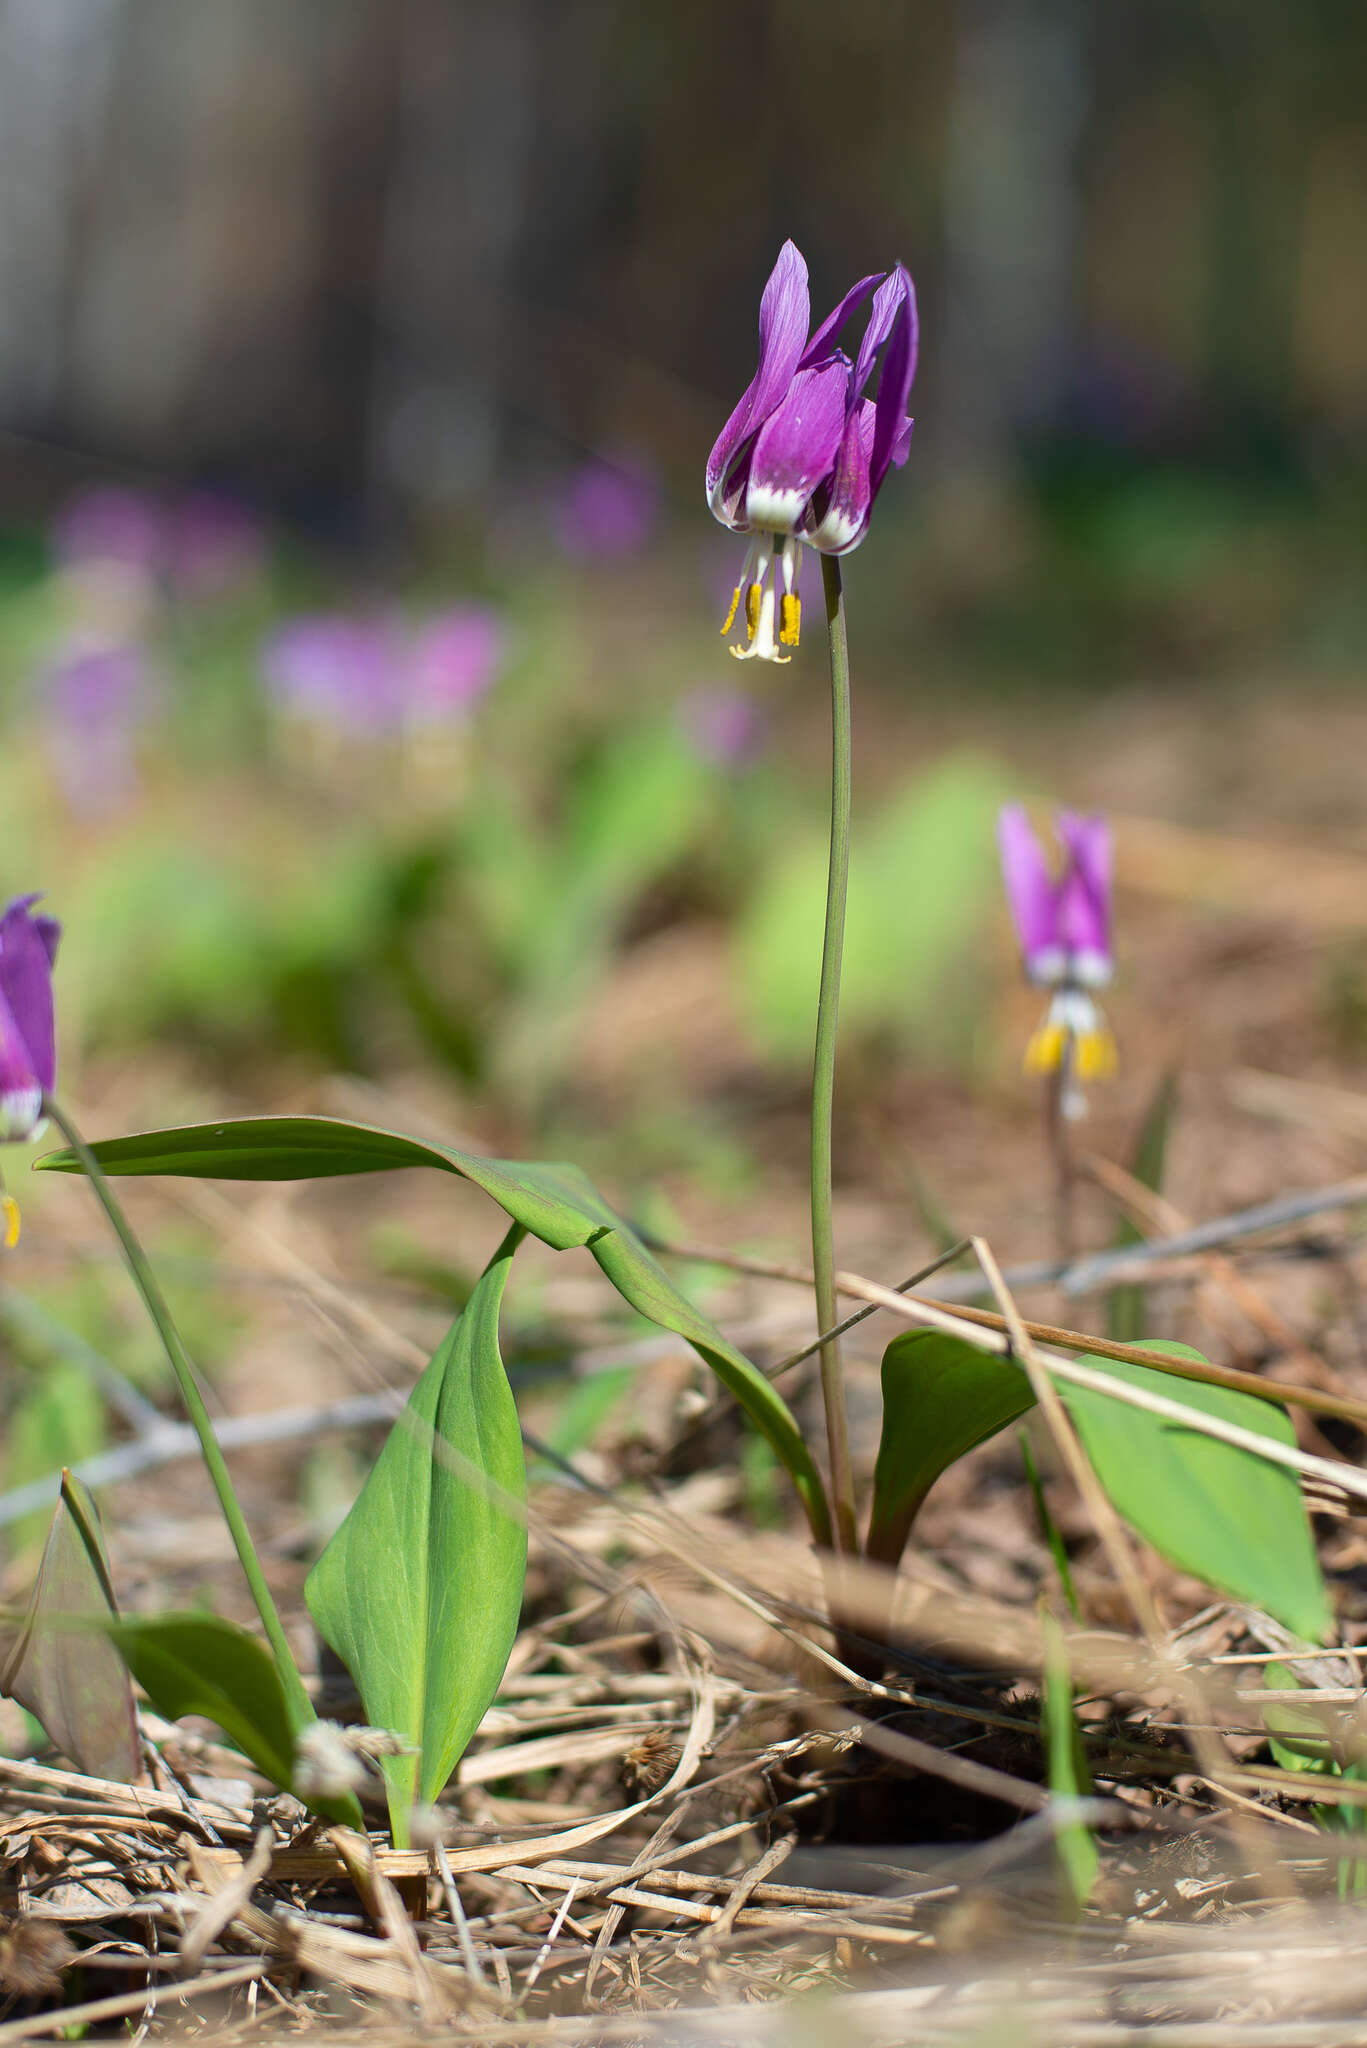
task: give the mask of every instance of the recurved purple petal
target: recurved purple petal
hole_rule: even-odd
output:
[[[1048,863],[1022,805],[1004,805],[998,818],[998,838],[1005,889],[1028,973],[1032,979],[1045,982],[1059,979],[1064,965],[1063,947],[1058,928],[1058,898]]]
[[[909,417],[905,420],[901,430],[894,439],[890,459],[892,465],[900,468],[908,459],[912,442],[915,420]]]
[[[1059,887],[1059,939],[1071,957],[1073,970],[1079,980],[1095,983],[1109,979],[1111,968],[1110,910],[1112,889],[1112,842],[1109,824],[1103,816],[1061,812],[1055,824],[1066,855],[1065,873]]]
[[[10,921],[24,919],[29,927],[38,934],[50,966],[54,963],[62,929],[59,920],[43,914],[28,916],[31,906],[42,899],[42,892],[33,892],[20,898],[12,899],[0,916],[0,948],[10,927]]]
[[[746,524],[753,529],[782,533],[799,533],[812,494],[831,475],[845,429],[850,367],[846,358],[836,356],[822,365],[796,373],[787,395],[759,432],[751,458],[745,508]]]
[[[872,401],[862,401],[848,416],[829,487],[818,494],[807,521],[807,535],[819,552],[837,555],[850,551],[861,541],[866,530],[871,503],[869,463],[874,423],[874,407]]]
[[[54,919],[29,915],[35,895],[13,900],[0,918],[0,1139],[27,1138],[40,1120],[42,1094],[52,1089],[55,1079],[55,1042],[51,974],[60,928]]]
[[[887,341],[898,313],[905,302],[909,277],[900,263],[884,276],[874,297],[869,319],[857,356],[854,381],[856,389],[861,395],[872,371],[878,349]]]
[[[798,367],[805,368],[816,364],[834,342],[844,324],[885,279],[885,273],[874,273],[862,279],[847,292],[833,311],[813,334],[802,355]]]
[[[876,417],[870,467],[872,492],[875,497],[899,446],[907,441],[907,405],[918,359],[918,326],[914,286],[904,267],[898,264],[892,276],[899,284],[900,303],[894,314],[882,366],[876,400]]]
[[[810,304],[807,265],[791,240],[785,241],[762,296],[759,323],[760,352],[756,374],[717,439],[706,466],[706,491],[711,510],[728,525],[734,523],[727,501],[728,473],[747,440],[762,426],[784,398],[803,355],[810,318]]]

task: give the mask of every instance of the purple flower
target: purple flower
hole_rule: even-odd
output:
[[[322,719],[360,736],[399,732],[409,723],[426,726],[460,721],[492,685],[504,656],[504,628],[497,614],[487,607],[473,605],[449,609],[407,633],[398,621],[322,614],[289,620],[268,639],[261,653],[262,677],[283,708]]]
[[[13,899],[0,917],[0,1142],[22,1142],[37,1134],[42,1126],[42,1101],[54,1086],[56,1063],[51,972],[62,928],[54,919],[29,914],[38,894]],[[17,1212],[5,1197],[8,1243],[17,1235]]]
[[[999,813],[998,836],[1006,892],[1030,981],[1056,990],[1044,1021],[1030,1041],[1025,1063],[1031,1071],[1074,1073],[1082,1080],[1105,1077],[1115,1069],[1114,1041],[1089,990],[1105,986],[1114,974],[1111,949],[1112,843],[1106,818],[1060,812],[1055,824],[1064,859],[1056,876],[1021,806],[1008,804]]]
[[[53,764],[73,810],[82,814],[113,809],[131,793],[134,781],[133,746],[135,732],[149,709],[149,663],[142,647],[132,642],[75,643],[57,656],[39,681]]]
[[[801,607],[794,587],[798,553],[804,543],[838,556],[858,545],[867,530],[873,503],[890,466],[906,462],[913,426],[906,409],[917,360],[915,287],[902,264],[860,280],[809,339],[810,304],[806,263],[792,242],[786,241],[761,298],[758,370],[711,451],[706,472],[707,499],[716,518],[732,530],[754,534],[723,630],[729,632],[744,595],[747,644],[733,653],[786,662],[782,648],[798,645]],[[871,297],[868,323],[854,361],[833,343],[845,322]],[[880,348],[883,356],[876,399],[865,396]],[[775,591],[769,575],[776,562],[783,587],[777,598],[778,634],[774,633]]]
[[[245,587],[259,575],[264,561],[264,539],[259,521],[244,505],[225,495],[208,490],[191,491],[170,506],[147,493],[116,486],[94,486],[76,493],[60,511],[51,532],[54,557],[64,568],[117,567],[149,583],[169,584],[178,594],[192,600],[218,598]]]
[[[593,458],[580,467],[570,482],[558,512],[556,531],[561,551],[570,557],[616,561],[639,552],[649,542],[658,515],[660,494],[655,480],[641,465],[628,457],[617,460]]]
[[[111,564],[138,572],[150,580],[161,576],[166,566],[167,538],[165,515],[158,503],[144,493],[116,486],[94,486],[78,492],[61,508],[52,530],[53,553],[64,567],[79,567],[94,563]]]
[[[502,619],[489,607],[470,605],[451,609],[418,628],[407,654],[406,707],[412,717],[423,723],[442,723],[463,717],[492,687],[505,656],[505,633]]]
[[[759,704],[741,693],[706,688],[691,693],[680,706],[682,725],[698,756],[719,766],[738,767],[753,759],[763,743],[765,720]]]
[[[168,523],[167,556],[170,579],[179,593],[192,600],[217,599],[248,589],[261,575],[265,561],[265,541],[261,523],[249,508],[234,498],[214,491],[202,490],[189,493],[175,504]]]
[[[308,716],[320,717],[357,733],[375,733],[397,724],[402,718],[404,675],[402,637],[387,622],[317,614],[288,621],[267,640],[261,658],[263,678],[283,707]]]

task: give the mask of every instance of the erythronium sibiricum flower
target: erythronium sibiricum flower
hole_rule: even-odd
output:
[[[1030,981],[1054,991],[1044,1020],[1031,1037],[1026,1054],[1027,1071],[1061,1076],[1066,1114],[1081,1114],[1082,1102],[1072,1083],[1108,1078],[1117,1066],[1114,1041],[1092,993],[1110,982],[1113,972],[1110,935],[1112,880],[1111,828],[1103,817],[1060,812],[1055,825],[1064,859],[1055,875],[1021,805],[1007,805],[1000,812],[998,834],[1005,888]]]
[[[798,558],[804,543],[832,555],[846,554],[865,537],[873,503],[890,466],[906,462],[914,424],[905,411],[916,367],[918,333],[914,287],[903,265],[858,281],[811,337],[807,264],[791,241],[786,241],[762,295],[759,324],[760,349],[757,373],[720,434],[707,463],[706,491],[715,518],[733,530],[753,536],[722,633],[728,633],[742,605],[747,640],[733,654],[784,662],[800,637],[800,605],[795,586]],[[868,324],[853,361],[834,342],[849,318],[871,298]],[[880,349],[883,356],[876,397],[865,397]]]
[[[30,914],[37,894],[12,900],[0,917],[0,1142],[21,1142],[38,1134],[43,1126],[43,1099],[53,1088],[56,1068],[52,973],[61,927],[52,918]],[[0,1209],[3,1213],[3,1243],[8,1250],[17,1241],[19,1225],[18,1205],[0,1188]]]

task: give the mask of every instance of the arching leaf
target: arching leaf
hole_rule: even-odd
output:
[[[823,1483],[793,1415],[774,1386],[681,1293],[632,1230],[574,1165],[494,1160],[348,1121],[309,1117],[271,1117],[185,1127],[103,1141],[91,1148],[104,1172],[111,1176],[166,1174],[238,1180],[296,1180],[429,1166],[469,1179],[494,1198],[513,1221],[554,1248],[587,1247],[624,1299],[648,1319],[684,1337],[726,1386],[770,1444],[795,1484],[817,1541],[829,1541],[830,1521]],[[68,1149],[37,1162],[42,1169],[80,1172],[79,1159]]]

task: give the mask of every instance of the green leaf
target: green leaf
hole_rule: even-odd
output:
[[[1162,1188],[1170,1130],[1177,1103],[1177,1077],[1171,1069],[1163,1075],[1140,1130],[1129,1169],[1135,1181],[1157,1194]],[[1112,1288],[1106,1299],[1107,1335],[1115,1342],[1139,1344],[1145,1324],[1148,1289],[1135,1281]],[[1112,1246],[1119,1250],[1143,1241],[1143,1232],[1126,1217],[1121,1218]]]
[[[160,1714],[170,1721],[193,1714],[212,1720],[273,1784],[289,1791],[293,1778],[294,1734],[285,1694],[274,1660],[263,1643],[234,1624],[211,1615],[185,1613],[120,1619],[109,1624],[108,1632],[132,1674]]]
[[[1295,1473],[1193,1429],[1113,1400],[1093,1389],[1060,1383],[1060,1391],[1100,1481],[1119,1513],[1169,1561],[1235,1597],[1257,1604],[1305,1640],[1323,1640],[1332,1615]],[[1251,1394],[1168,1376],[1154,1368],[1090,1356],[1081,1361],[1093,1370],[1287,1446],[1294,1446],[1294,1430],[1284,1409]],[[1202,1362],[1200,1353],[1181,1344],[1153,1341],[1147,1348]]]
[[[1066,1643],[1061,1630],[1051,1616],[1043,1616],[1044,1661],[1042,1711],[1050,1792],[1056,1797],[1079,1799],[1091,1795],[1093,1788],[1075,1712],[1073,1690]],[[1086,1905],[1099,1871],[1100,1857],[1092,1831],[1080,1820],[1061,1827],[1055,1837],[1055,1851],[1062,1879],[1077,1910]]]
[[[333,1119],[277,1117],[184,1127],[105,1141],[91,1148],[107,1176],[164,1174],[240,1180],[295,1180],[427,1166],[465,1177],[494,1198],[513,1221],[557,1250],[586,1246],[628,1303],[651,1321],[685,1338],[723,1382],[770,1444],[797,1487],[817,1541],[829,1541],[830,1523],[823,1483],[793,1415],[774,1386],[680,1292],[638,1238],[576,1167],[489,1159],[376,1128]],[[65,1149],[36,1163],[47,1170],[80,1171],[79,1160]]]
[[[512,1255],[523,1233],[515,1225],[482,1276],[467,1306],[429,1364],[392,1429],[352,1509],[314,1567],[304,1593],[316,1625],[356,1680],[369,1722],[402,1736],[414,1753],[384,1760],[395,1844],[404,1845],[413,1801],[432,1802],[445,1786],[501,1681],[518,1625],[526,1558],[525,1479],[518,1417],[498,1346],[499,1311]]]
[[[130,1784],[140,1773],[138,1734],[129,1675],[116,1649],[105,1637],[70,1622],[118,1615],[95,1502],[83,1483],[65,1471],[25,1621],[0,1652],[0,1691],[21,1703],[38,1720],[49,1740],[85,1774]]]
[[[1025,1374],[1018,1367],[952,1336],[930,1331],[900,1334],[887,1346],[882,1363],[883,1424],[875,1471],[874,1497],[867,1549],[870,1557],[893,1566],[900,1558],[917,1512],[934,1482],[957,1459],[1010,1423],[1032,1405],[1034,1398]]]

